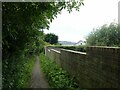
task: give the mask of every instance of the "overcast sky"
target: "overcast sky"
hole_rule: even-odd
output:
[[[67,41],[78,42],[80,40],[84,40],[87,35],[94,29],[92,28],[96,28],[102,26],[104,24],[110,24],[112,22],[116,22],[117,24],[118,20],[118,3],[120,0],[84,0],[84,4],[86,5],[80,7],[80,11],[79,12],[77,11],[73,11],[73,12],[69,14],[66,10],[63,10],[61,14],[57,16],[50,25],[50,29],[49,30],[45,30],[45,33],[53,33],[57,35],[58,35],[59,39],[59,41]]]

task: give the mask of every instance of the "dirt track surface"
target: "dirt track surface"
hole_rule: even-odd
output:
[[[32,76],[30,84],[30,88],[49,88],[48,82],[46,81],[45,77],[40,68],[40,61],[38,56],[37,56],[35,65],[34,65],[33,69]]]

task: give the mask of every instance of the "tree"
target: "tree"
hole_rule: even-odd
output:
[[[48,33],[50,34],[46,34],[44,40],[45,41],[50,43],[51,44],[57,44],[58,42],[58,36],[52,33]]]
[[[21,53],[26,47],[32,43],[30,42],[36,42],[41,35],[42,37],[42,30],[46,28],[49,29],[49,25],[56,16],[57,18],[57,14],[60,14],[62,9],[64,9],[66,8],[70,13],[74,7],[77,10],[79,10],[79,6],[84,3],[82,1],[76,2],[74,1],[76,0],[72,0],[73,2],[37,2],[30,2],[26,3],[20,2],[14,3],[16,2],[3,2],[2,7],[2,15],[3,13],[2,21],[3,19],[2,26],[3,32],[2,34],[3,38],[2,36],[3,42],[2,40],[3,50],[3,59],[6,58],[8,58],[15,55],[15,53]],[[61,0],[63,1],[65,0]]]
[[[3,2],[2,5],[2,47],[2,69],[2,78],[3,88],[13,88],[11,87],[18,88],[20,83],[21,83],[22,85],[23,81],[18,81],[18,78],[22,77],[23,76],[18,74],[21,72],[22,68],[19,67],[22,65],[24,65],[25,59],[29,54],[38,54],[42,49],[44,45],[43,36],[43,29],[49,29],[49,25],[56,16],[61,13],[62,9],[64,9],[66,8],[70,13],[74,7],[77,10],[79,10],[79,6],[84,3],[82,1],[76,2],[58,2],[59,1],[57,0],[53,0],[57,2],[29,2],[25,3],[21,2]],[[66,0],[61,0],[64,1]],[[74,1],[76,0],[71,0]],[[18,75],[19,77],[17,78]]]
[[[112,23],[109,25],[104,25],[101,27],[97,29],[92,31],[88,36],[87,39],[87,43],[88,45],[97,46],[120,46],[120,26],[118,24]]]

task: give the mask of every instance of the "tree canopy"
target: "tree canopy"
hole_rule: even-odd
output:
[[[79,10],[80,5],[84,4],[83,3],[83,1],[77,1],[73,0],[74,2],[38,2],[26,2],[28,3],[20,2],[3,2],[2,7],[2,21],[3,19],[2,26],[3,32],[2,34],[3,38],[2,36],[3,42],[2,40],[3,50],[3,60],[4,58],[4,57],[13,55],[16,53],[21,53],[23,50],[26,51],[25,49],[29,47],[37,45],[36,44],[36,42],[41,41],[40,39],[42,38],[43,32],[42,30],[45,29],[49,29],[49,25],[56,16],[57,18],[57,14],[61,14],[60,13],[62,9],[67,9],[70,13],[73,9]]]
[[[2,5],[2,54],[3,52],[2,57],[3,61],[2,62],[2,78],[3,88],[13,88],[11,87],[17,88],[21,86],[25,80],[23,79],[25,79],[22,72],[28,73],[26,69],[25,70],[26,65],[29,61],[30,62],[28,57],[32,56],[36,54],[40,54],[40,50],[41,52],[43,48],[43,46],[45,43],[43,40],[43,34],[44,36],[43,29],[49,29],[49,25],[52,21],[62,10],[63,9],[67,9],[70,13],[74,7],[77,10],[79,10],[79,6],[83,3],[82,1],[76,2],[60,2],[56,1],[58,2],[3,2]],[[66,0],[61,0],[64,1]],[[71,0],[74,1],[76,0]]]
[[[118,24],[112,23],[109,25],[103,25],[102,27],[98,28],[97,29],[92,31],[88,36],[87,39],[87,43],[88,45],[97,46],[120,46],[120,26]]]
[[[58,42],[58,36],[52,33],[49,33],[45,35],[44,40],[45,41],[51,44],[57,44]]]

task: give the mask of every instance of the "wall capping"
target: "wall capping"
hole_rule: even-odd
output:
[[[53,49],[49,49],[51,50],[58,53],[62,53],[60,51]]]
[[[74,53],[81,54],[85,54],[86,56],[86,53],[78,51],[71,50],[65,49],[60,49],[62,50]]]
[[[102,46],[88,46],[87,48],[91,47],[94,48],[109,48],[110,49],[111,48],[120,49],[120,47],[114,47]]]

